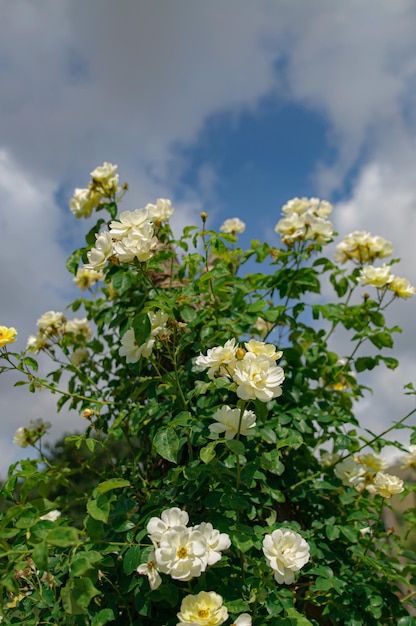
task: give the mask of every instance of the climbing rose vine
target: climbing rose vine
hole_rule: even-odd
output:
[[[394,370],[398,364],[392,351],[398,327],[390,324],[395,300],[412,298],[416,291],[407,279],[396,275],[392,244],[381,236],[358,230],[340,239],[330,218],[334,206],[319,198],[292,198],[276,216],[273,239],[265,243],[254,238],[246,249],[239,242],[248,233],[242,219],[231,216],[215,231],[206,212],[201,213],[199,225],[187,225],[182,234],[173,233],[169,221],[175,210],[168,198],[159,198],[141,208],[119,210],[129,188],[111,162],[95,168],[86,187],[76,189],[68,205],[76,218],[90,220],[85,244],[71,255],[66,265],[81,295],[63,312],[48,310],[38,320],[23,352],[14,352],[18,330],[0,325],[0,373],[18,373],[17,385],[55,395],[58,410],[67,409],[84,417],[85,428],[48,448],[45,435],[54,423],[54,414],[29,423],[17,416],[14,443],[22,448],[22,461],[11,466],[3,484],[0,523],[1,590],[0,619],[5,624],[200,626],[295,626],[414,624],[415,540],[410,531],[416,520],[411,498],[416,466],[416,432],[409,415],[392,415],[393,425],[382,433],[361,430],[354,412],[371,383],[371,372],[378,366]],[[402,466],[390,468],[384,455],[386,446],[394,446]],[[395,442],[394,429],[408,427],[409,447]],[[386,523],[396,512],[400,527]],[[415,393],[410,380],[405,393]],[[37,455],[26,458],[28,447]]]

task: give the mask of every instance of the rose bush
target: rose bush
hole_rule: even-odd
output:
[[[167,198],[120,215],[117,207],[128,187],[120,184],[116,166],[107,162],[93,170],[88,188],[76,190],[69,206],[77,218],[101,215],[86,237],[86,245],[73,253],[66,264],[82,293],[65,314],[48,310],[37,322],[38,330],[22,354],[11,351],[17,329],[0,326],[0,369],[18,371],[29,390],[48,389],[57,396],[58,411],[65,405],[85,417],[85,432],[66,437],[66,446],[76,450],[75,459],[46,453],[40,445],[49,423],[17,424],[15,444],[37,448],[39,457],[12,464],[2,490],[4,502],[0,523],[1,591],[0,614],[5,624],[202,626],[206,625],[337,625],[414,624],[416,555],[399,533],[383,524],[383,512],[414,488],[386,472],[383,447],[394,444],[393,429],[406,427],[410,416],[396,416],[395,425],[380,434],[363,435],[353,411],[365,391],[363,374],[379,365],[394,369],[398,362],[389,353],[398,327],[389,325],[384,311],[398,298],[410,298],[416,291],[406,279],[393,276],[388,258],[393,246],[381,237],[356,230],[337,244],[333,261],[324,249],[337,236],[329,219],[333,205],[315,198],[296,198],[285,204],[272,244],[253,240],[246,251],[237,244],[245,225],[238,217],[225,221],[218,232],[207,228],[207,214],[201,214],[202,226],[187,226],[180,237],[174,237],[168,221],[174,209]],[[403,463],[407,469],[416,467],[416,431],[410,424],[410,439]],[[332,349],[338,328],[348,332],[351,341],[345,355]],[[42,376],[35,356],[41,352],[49,356],[52,371]],[[416,521],[415,508],[406,511],[408,526]]]

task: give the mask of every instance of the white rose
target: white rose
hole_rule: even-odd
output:
[[[220,231],[225,233],[232,234],[237,234],[242,233],[246,230],[246,225],[243,221],[236,217],[234,218],[230,218],[224,221],[220,228]]]
[[[202,533],[195,529],[182,526],[174,526],[163,533],[160,539],[159,545],[155,550],[155,557],[158,570],[163,573],[169,574],[173,579],[178,580],[187,581],[194,577],[198,577],[206,569],[207,563],[207,548],[206,541]]]
[[[95,247],[90,250],[87,254],[89,264],[83,266],[87,269],[92,269],[98,271],[104,267],[108,259],[114,254],[112,238],[109,232],[104,231],[97,235],[96,233],[96,240]]]
[[[160,198],[156,200],[156,205],[152,204],[148,204],[145,208],[148,210],[150,219],[156,222],[167,222],[172,214],[173,214],[174,210],[169,199]]]
[[[388,289],[394,292],[396,296],[407,299],[415,295],[416,291],[415,287],[411,286],[411,285],[408,279],[399,277],[394,277],[388,284]]]
[[[279,397],[282,393],[281,385],[285,378],[283,368],[275,366],[275,361],[266,355],[262,354],[256,355],[248,351],[242,360],[237,361],[233,375],[233,379],[237,384],[237,394],[242,400],[258,399],[261,401],[266,402],[274,398]]]
[[[399,477],[382,472],[378,472],[374,478],[373,484],[376,490],[382,497],[391,499],[392,495],[398,494],[404,491],[404,482]]]
[[[206,355],[201,355],[195,359],[195,363],[198,368],[208,369],[208,377],[212,379],[217,371],[220,371],[220,375],[230,376],[234,369],[236,361],[236,352],[237,348],[235,344],[235,339],[232,338],[225,343],[223,347],[221,346],[214,347],[208,350]]]
[[[394,277],[391,273],[391,267],[383,263],[383,267],[375,267],[370,265],[363,268],[360,273],[359,279],[360,283],[372,285],[379,289],[386,287],[389,283],[393,281]]]
[[[292,584],[294,580],[294,574],[298,571],[309,561],[310,555],[309,545],[301,535],[291,530],[282,528],[276,530],[270,535],[265,536],[263,542],[263,552],[266,558],[268,564],[274,571],[275,580],[279,583]]]
[[[215,421],[216,422],[209,425],[209,429],[211,432],[220,434],[224,432],[225,439],[232,439],[238,434],[245,436],[250,434],[250,429],[254,428],[256,424],[256,417],[253,411],[246,410],[241,418],[241,424],[240,419],[241,412],[239,408],[233,409],[226,405],[216,411],[212,416]]]

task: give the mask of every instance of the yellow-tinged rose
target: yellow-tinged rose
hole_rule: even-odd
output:
[[[203,626],[218,626],[227,620],[228,616],[228,610],[222,605],[223,599],[220,595],[212,591],[208,592],[202,591],[195,595],[189,595],[184,598],[181,605],[181,609],[177,616],[180,621],[178,626],[184,623],[189,624],[189,623],[196,624]]]
[[[407,278],[398,277],[394,277],[392,281],[389,283],[388,288],[395,293],[397,297],[405,298],[409,298],[415,296],[416,290],[410,283]]]
[[[5,346],[6,345],[15,341],[16,341],[17,335],[17,330],[13,327],[0,326],[0,348]]]
[[[398,494],[404,491],[404,482],[399,477],[392,475],[379,471],[376,475],[373,482],[375,488],[378,494],[385,498],[391,498],[393,495]]]

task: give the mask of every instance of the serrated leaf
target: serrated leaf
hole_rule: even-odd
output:
[[[179,448],[179,440],[177,435],[175,431],[171,428],[165,428],[167,429],[162,429],[157,432],[153,440],[153,445],[157,453],[163,458],[173,463],[177,463],[177,455]]]

